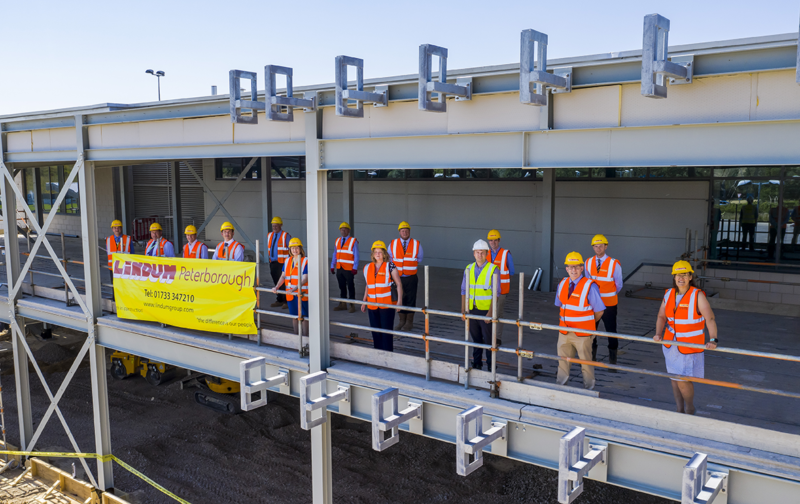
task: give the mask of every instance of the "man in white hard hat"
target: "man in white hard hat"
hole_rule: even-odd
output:
[[[499,272],[497,267],[488,260],[490,248],[487,242],[481,239],[475,242],[473,246],[473,254],[475,261],[466,267],[462,280],[461,290],[462,306],[462,315],[468,314],[492,317],[492,295],[495,282],[499,287]],[[480,344],[491,344],[491,323],[480,320],[469,319],[469,333],[473,341]],[[473,369],[482,370],[483,348],[473,348]],[[486,354],[487,369],[491,369],[492,357],[492,351],[487,349]]]
[[[221,227],[221,233],[224,241],[218,245],[214,252],[213,259],[218,260],[238,261],[240,262],[244,261],[244,246],[240,243],[234,240],[234,226],[229,222],[224,222]]]

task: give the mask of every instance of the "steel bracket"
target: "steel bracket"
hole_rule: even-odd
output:
[[[472,100],[472,77],[458,78],[456,84],[447,84],[447,60],[448,52],[446,48],[441,47],[430,44],[422,44],[419,48],[419,78],[418,97],[420,110],[436,112],[446,112],[446,98],[448,94],[456,96],[459,101]],[[433,80],[432,63],[432,56],[439,56],[439,71],[438,80]],[[436,102],[431,99],[432,93],[438,93]]]
[[[559,448],[558,503],[568,504],[574,501],[583,491],[583,478],[599,463],[607,464],[607,446],[600,443],[593,443],[589,444],[590,451],[584,456],[585,428],[577,427],[560,439]]]
[[[300,107],[305,109],[316,110],[316,98],[307,99],[295,98],[293,95],[293,68],[274,65],[265,65],[265,99],[268,106],[266,109],[266,116],[267,120],[274,121],[293,122],[293,108]],[[276,75],[284,75],[286,79],[286,96],[277,96]],[[286,112],[283,111],[283,107],[286,107]]]
[[[372,446],[375,451],[381,451],[399,442],[399,425],[415,418],[422,420],[422,403],[409,402],[408,407],[402,411],[399,411],[399,389],[392,387],[372,395]],[[384,407],[387,403],[391,403],[391,412],[388,416],[384,416]],[[384,440],[384,436],[388,430],[391,436]]]
[[[670,86],[675,85],[693,84],[694,55],[682,55],[680,56],[675,56],[670,59],[671,62],[686,68],[687,74],[685,78],[670,77],[669,82]]]
[[[483,406],[474,406],[457,415],[456,422],[457,468],[457,474],[465,477],[483,465],[483,449],[498,439],[505,439],[507,432],[507,420],[492,418],[492,427],[487,431],[483,432]],[[470,430],[474,425],[475,436],[470,439]],[[470,455],[474,459],[470,463]]]
[[[547,49],[548,39],[547,35],[531,29],[521,31],[520,66],[520,103],[538,106],[547,106],[547,87],[552,88],[554,93],[571,93],[572,81],[572,67],[557,68],[552,74],[547,72]]]
[[[257,115],[257,110],[265,110],[265,103],[257,101],[257,74],[253,72],[238,70],[230,70],[229,75],[230,97],[230,111],[232,123],[241,124],[257,124],[258,120]],[[242,100],[241,79],[249,79],[251,89],[250,100]],[[249,113],[251,115],[243,115],[243,112]]]
[[[644,17],[642,56],[641,93],[644,97],[659,98],[667,98],[666,77],[671,78],[684,84],[691,83],[693,75],[693,55],[687,61],[686,57],[676,58],[671,62],[668,58],[668,35],[670,28],[670,21],[666,18],[657,14],[651,14]]]
[[[335,57],[335,112],[337,116],[362,118],[364,114],[363,107],[364,102],[371,103],[377,106],[388,106],[388,86],[381,86],[382,91],[368,92],[364,91],[363,78],[363,59],[341,55]],[[348,65],[357,69],[355,90],[348,89],[347,70]],[[348,107],[348,99],[356,102],[356,108]]]
[[[715,467],[710,470],[708,468],[707,455],[697,452],[684,467],[683,474],[681,504],[710,504],[716,500],[720,493],[727,493],[727,485],[728,471],[720,467]]]
[[[331,394],[326,393],[327,372],[323,371],[312,373],[300,378],[301,429],[309,430],[328,421],[325,409],[328,405],[341,401],[350,401],[350,384],[339,383],[337,391]],[[320,385],[320,397],[316,399],[310,399],[311,393],[311,387],[319,382]],[[315,410],[322,410],[322,416],[312,420],[312,416]]]
[[[266,363],[264,357],[260,357],[240,362],[241,410],[248,411],[267,405],[267,389],[279,385],[289,386],[289,373],[285,370],[280,370],[278,375],[268,378],[266,375]],[[253,394],[260,393],[259,399],[253,401]],[[254,378],[252,375],[254,372],[258,375]]]

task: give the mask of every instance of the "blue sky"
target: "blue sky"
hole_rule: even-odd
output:
[[[777,0],[748,1],[672,0],[668,2],[636,1],[482,1],[439,2],[313,1],[191,1],[72,1],[0,0],[3,23],[3,77],[0,81],[0,115],[110,102],[130,104],[157,100],[156,78],[144,73],[146,69],[163,70],[162,100],[210,95],[210,85],[217,85],[221,94],[228,91],[228,71],[233,68],[259,72],[259,89],[263,89],[263,68],[267,63],[293,67],[295,86],[333,82],[335,55],[343,54],[365,59],[365,78],[416,73],[419,43],[431,43],[449,48],[449,69],[519,62],[519,31],[530,28],[549,34],[548,56],[553,58],[641,48],[643,15],[656,12],[671,20],[670,44],[680,44],[797,32],[800,2]]]

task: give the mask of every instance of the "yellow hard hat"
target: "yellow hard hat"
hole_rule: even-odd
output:
[[[290,241],[289,243],[289,247],[292,247],[297,246],[302,247],[303,245],[302,241],[298,238],[297,237],[293,237]]]
[[[159,230],[157,231],[162,231],[162,228],[160,224],[156,222],[155,222],[151,224],[149,228],[150,231],[154,231]]]
[[[282,225],[283,223],[282,219],[280,217],[276,216],[271,220],[271,224],[278,224]]]
[[[487,239],[490,240],[497,240],[501,239],[501,235],[499,231],[494,229],[488,233]]]
[[[410,231],[410,225],[408,222],[404,221],[402,221],[398,226],[398,230],[405,229],[409,229]]]
[[[386,245],[383,241],[377,240],[372,245],[371,250],[373,250],[377,248],[386,249]]]
[[[580,253],[574,251],[567,254],[564,265],[584,265],[583,259]]]
[[[195,226],[193,225],[188,225],[185,229],[184,234],[188,235],[192,235],[197,234],[197,230]]]
[[[682,260],[674,263],[672,271],[672,276],[680,273],[695,273],[690,263]]]
[[[117,227],[122,227],[122,222],[119,220],[113,220],[110,227],[112,228]]]
[[[227,230],[234,230],[234,226],[229,222],[225,221],[221,226],[220,231]]]
[[[592,246],[600,244],[604,244],[608,245],[608,241],[606,237],[605,236],[601,234],[597,234],[592,238],[591,243]]]
[[[339,229],[345,228],[350,229],[351,229],[350,225],[346,222],[342,222],[339,227]]]

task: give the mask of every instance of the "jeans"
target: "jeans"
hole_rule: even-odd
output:
[[[470,336],[475,343],[482,344],[492,344],[491,323],[473,319],[469,319],[469,332]],[[482,369],[482,358],[484,349],[473,347],[473,368],[478,370]],[[487,369],[491,370],[492,356],[493,352],[489,349],[485,349],[486,355]],[[485,316],[487,311],[473,308],[468,312],[471,314]]]
[[[342,268],[336,270],[336,276],[340,291],[340,298],[351,299],[355,299],[355,291],[354,274],[352,270],[347,270]]]
[[[371,328],[392,330],[395,313],[395,309],[383,308],[379,308],[375,310],[367,309]],[[392,352],[393,350],[393,335],[376,331],[372,332],[374,348]]]

